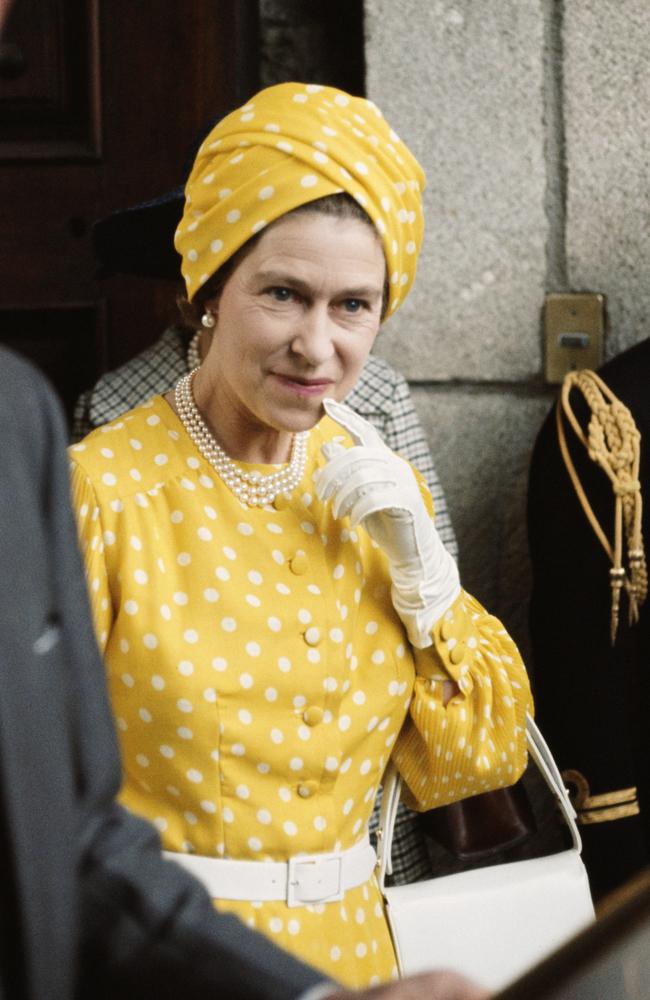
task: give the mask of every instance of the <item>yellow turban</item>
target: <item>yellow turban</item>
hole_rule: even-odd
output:
[[[190,301],[205,282],[251,237],[273,221],[301,205],[330,194],[347,192],[359,202],[375,225],[383,243],[389,281],[388,314],[395,310],[412,286],[423,235],[422,191],[426,182],[422,168],[372,102],[325,86],[288,83],[265,88],[243,106],[219,121],[201,144],[185,189],[186,199],[183,217],[175,236],[175,245],[182,258],[182,271]]]

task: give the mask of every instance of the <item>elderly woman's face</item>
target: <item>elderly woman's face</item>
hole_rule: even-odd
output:
[[[356,219],[343,219],[313,212],[287,216],[269,227],[229,277],[218,299],[208,305],[217,316],[212,344],[204,365],[209,371],[215,415],[221,412],[239,423],[240,429],[292,431],[307,429],[319,421],[323,397],[344,398],[353,387],[372,346],[380,324],[385,272],[385,262],[381,243],[372,226]]]

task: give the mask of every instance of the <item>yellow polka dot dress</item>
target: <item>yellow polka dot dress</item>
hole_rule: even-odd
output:
[[[313,474],[324,461],[320,445],[335,438],[346,440],[340,427],[327,417],[311,431],[304,481],[290,498],[263,509],[243,507],[204,459],[165,400],[158,396],[71,447],[73,494],[98,637],[104,652],[124,763],[123,803],[155,823],[167,850],[238,859],[284,860],[300,852],[315,853],[348,849],[364,837],[381,776],[391,753],[403,773],[411,806],[424,809],[516,780],[525,766],[525,711],[531,707],[528,683],[518,652],[501,625],[464,591],[434,629],[430,648],[413,650],[392,607],[386,560],[362,528],[352,530],[347,520],[336,521],[314,493]],[[289,908],[285,902],[214,901],[304,960],[353,987],[391,978],[396,965],[374,875],[367,883],[347,891],[341,901]],[[462,691],[443,708],[442,680],[456,678]]]

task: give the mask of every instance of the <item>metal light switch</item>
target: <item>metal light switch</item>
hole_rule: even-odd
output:
[[[546,296],[544,314],[545,378],[548,383],[560,384],[569,371],[584,368],[596,369],[603,362],[605,317],[605,295],[598,293],[553,293]]]

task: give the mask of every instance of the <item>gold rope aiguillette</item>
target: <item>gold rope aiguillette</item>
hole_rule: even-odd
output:
[[[640,454],[640,434],[630,411],[595,372],[585,369],[569,373],[565,378],[556,409],[556,424],[561,453],[581,505],[596,535],[612,563],[610,571],[611,600],[610,639],[614,646],[618,629],[621,590],[624,586],[629,600],[629,621],[631,625],[638,621],[639,611],[647,596],[648,578],[641,526],[642,500],[639,476]],[[603,530],[586,496],[569,453],[561,414],[566,416],[576,435],[586,449],[590,458],[603,470],[610,480],[615,497],[614,538],[613,546]],[[582,393],[591,411],[587,435],[582,430],[571,408],[569,396],[574,387]],[[627,546],[628,569],[623,566],[624,533]]]

